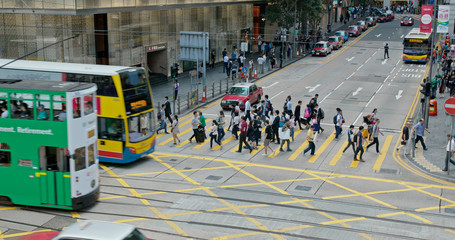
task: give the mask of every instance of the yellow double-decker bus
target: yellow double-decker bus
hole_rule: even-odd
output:
[[[118,66],[85,64],[65,63],[38,61],[0,59],[0,75],[4,79],[42,80],[95,83],[97,87],[97,92],[98,136],[98,153],[100,162],[127,163],[137,160],[154,151],[155,144],[154,115],[151,87],[146,73],[143,68]]]
[[[431,57],[431,48],[432,44],[431,41],[432,33],[422,33],[419,28],[413,28],[405,37],[403,43],[403,61],[408,62],[417,62],[426,63]]]

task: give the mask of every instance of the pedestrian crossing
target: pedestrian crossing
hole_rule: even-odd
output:
[[[280,151],[280,145],[271,143],[270,145],[274,151],[267,156],[261,156],[264,152],[263,138],[258,147],[250,153],[248,149],[243,149],[242,155],[248,154],[248,156],[261,157],[271,159],[286,159],[289,161],[305,161],[309,164],[321,163],[323,160],[328,167],[335,167],[340,164],[347,167],[348,164],[350,168],[357,168],[360,166],[366,165],[373,170],[380,170],[386,158],[388,150],[392,150],[391,145],[395,135],[386,135],[380,138],[381,154],[377,154],[373,148],[370,148],[370,154],[365,151],[364,156],[366,163],[362,163],[358,161],[353,161],[354,157],[351,147],[347,149],[345,153],[343,153],[344,148],[349,144],[345,135],[340,136],[341,140],[339,141],[335,139],[335,131],[318,134],[316,144],[316,150],[315,155],[311,156],[308,154],[304,157],[303,152],[308,146],[308,141],[306,141],[306,135],[308,130],[301,130],[297,129],[294,134],[295,141],[291,142],[291,147],[292,151],[287,152],[286,142],[283,146],[284,153]],[[223,149],[215,143],[212,149],[210,149],[210,138],[206,132],[207,138],[205,142],[201,143],[190,143],[188,139],[193,133],[191,125],[191,118],[180,124],[181,133],[178,135],[182,142],[174,146],[172,135],[168,134],[157,134],[158,150],[173,146],[177,148],[197,150],[197,154],[208,154],[213,151],[219,150],[217,154],[219,155],[236,153],[239,143],[228,129],[229,127],[228,121],[224,129],[226,134],[222,142]],[[206,119],[207,129],[211,124],[212,119]],[[261,131],[262,136],[264,136],[265,126]],[[256,156],[259,152],[261,155]]]
[[[421,16],[416,14],[397,14],[396,16],[395,14],[395,19],[397,19],[401,20],[405,17],[412,17],[414,20],[419,21],[421,20]]]

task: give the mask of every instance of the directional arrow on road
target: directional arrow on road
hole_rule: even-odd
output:
[[[356,57],[352,57],[350,58],[346,58],[346,59],[349,63],[351,61]]]
[[[321,85],[319,84],[318,84],[313,87],[307,86],[306,89],[309,89],[309,92],[313,92],[313,91],[317,89],[315,88],[317,88]]]
[[[272,87],[280,82],[274,82],[274,83],[268,86],[264,87],[262,87],[266,89]]]
[[[374,36],[379,37],[383,34],[379,34]]]
[[[400,38],[403,38],[405,36],[403,35],[402,34]]]
[[[397,95],[395,96],[397,101],[398,100],[402,97],[403,90],[399,90]]]
[[[384,59],[382,62],[382,65],[386,64],[386,63],[388,59]]]
[[[358,88],[354,93],[353,91],[353,96],[356,96],[363,88],[362,87],[358,87]]]

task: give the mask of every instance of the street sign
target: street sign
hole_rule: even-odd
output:
[[[200,32],[180,31],[180,53],[179,60],[190,61],[203,61],[201,60],[209,61],[209,32]]]
[[[448,98],[444,104],[444,107],[446,112],[451,115],[455,115],[455,98],[449,98],[449,100]]]

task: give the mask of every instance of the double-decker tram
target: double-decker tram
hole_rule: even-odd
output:
[[[11,202],[15,204],[68,209],[79,209],[90,205],[97,201],[99,194],[99,181],[97,147],[96,84],[86,83],[19,80],[0,80],[0,199],[4,202]]]
[[[143,68],[104,65],[65,63],[38,61],[0,59],[0,76],[7,79],[42,80],[95,83],[98,88],[97,92],[98,136],[98,152],[100,162],[127,163],[135,161],[153,152],[155,147],[155,138],[153,106],[151,89],[148,77]]]

